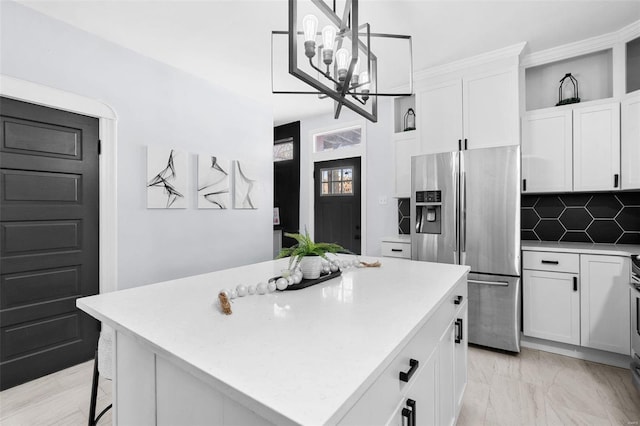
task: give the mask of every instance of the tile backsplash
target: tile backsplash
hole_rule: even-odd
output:
[[[521,202],[521,240],[580,242],[629,244],[640,244],[640,191],[635,192],[597,193],[547,194],[531,195],[522,195]]]
[[[398,198],[398,234],[410,234],[410,198]]]

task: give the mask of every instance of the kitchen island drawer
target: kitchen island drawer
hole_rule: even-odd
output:
[[[556,272],[579,273],[580,267],[579,255],[575,253],[537,252],[539,251],[523,251],[523,269],[550,271]]]
[[[395,242],[389,242],[383,241],[381,244],[382,256],[389,257],[405,258],[410,259],[411,257],[411,246],[410,242],[405,243]]]

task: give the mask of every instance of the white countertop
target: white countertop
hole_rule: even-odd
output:
[[[296,423],[314,425],[336,423],[422,326],[469,269],[465,266],[427,263],[402,259],[382,258],[382,268],[350,268],[339,277],[306,289],[242,297],[232,301],[233,315],[223,315],[218,308],[217,295],[220,288],[233,288],[238,284],[252,284],[280,274],[289,259],[267,262],[110,293],[78,299],[78,307],[121,332],[133,336],[159,355],[178,363],[218,389],[229,390],[234,399],[247,403],[256,412]]]
[[[522,250],[580,253],[589,254],[596,254],[620,256],[640,255],[640,245],[618,244],[620,245],[610,244],[576,243],[572,242],[545,242],[529,241],[523,240],[521,243]]]
[[[389,236],[383,237],[381,241],[385,242],[400,243],[410,244],[411,242],[411,236],[406,234],[397,234],[399,235]]]

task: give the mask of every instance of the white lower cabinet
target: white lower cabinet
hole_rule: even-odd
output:
[[[630,261],[628,257],[578,254],[529,252],[525,251],[523,255],[523,266],[536,267],[536,258],[544,258],[549,268],[556,268],[556,270],[542,270],[544,266],[523,270],[523,334],[528,336],[628,355],[630,351],[630,309],[628,299],[628,285],[630,278]],[[575,268],[576,264],[571,257],[579,258],[579,273]],[[558,273],[557,268],[566,270]]]
[[[339,425],[369,425],[382,424],[397,426],[454,425],[458,417],[467,380],[467,342],[466,337],[467,301],[467,289],[465,281],[456,288],[450,301],[443,304],[402,350],[359,400],[341,420]]]
[[[630,308],[628,295],[630,271],[630,263],[629,258],[597,255],[580,255],[582,284],[581,293],[581,345],[584,346],[626,355],[630,353]]]

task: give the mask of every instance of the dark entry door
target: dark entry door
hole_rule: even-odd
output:
[[[315,241],[337,243],[357,254],[361,254],[361,200],[360,157],[320,162],[316,162],[314,167],[315,193],[314,211],[315,223],[315,230],[314,237]]]
[[[97,119],[4,98],[0,98],[0,368],[0,389],[5,389],[92,358],[96,347],[99,323],[77,309],[74,304],[77,297],[99,293],[98,268],[99,217],[98,200],[98,123]]]

